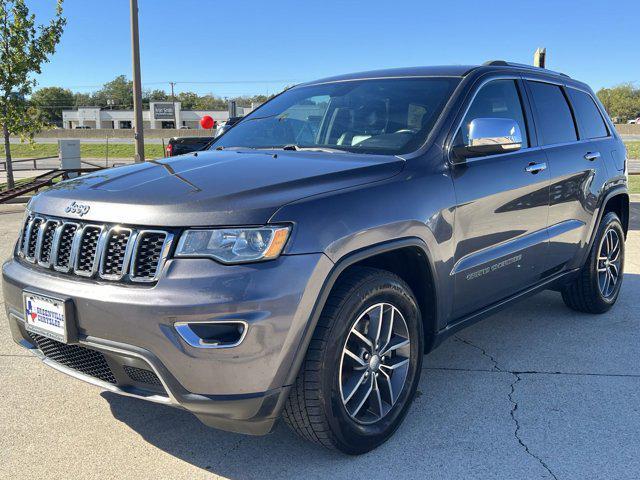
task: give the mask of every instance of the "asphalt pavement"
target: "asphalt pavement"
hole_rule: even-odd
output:
[[[117,478],[156,479],[208,478],[253,479],[287,478],[376,479],[430,478],[439,479],[638,479],[640,470],[640,326],[637,309],[640,287],[640,196],[635,196],[622,292],[617,305],[607,314],[599,316],[580,314],[566,308],[557,292],[545,292],[526,300],[459,333],[425,358],[418,394],[407,419],[389,442],[364,456],[350,457],[326,450],[296,438],[282,423],[267,437],[250,437],[209,429],[186,412],[104,392],[51,369],[11,342],[3,307],[0,322],[0,478]],[[9,256],[23,215],[19,206],[10,205],[0,208],[0,260]]]

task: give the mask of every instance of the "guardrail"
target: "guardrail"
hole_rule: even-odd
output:
[[[46,157],[42,157],[22,159],[16,159],[11,161],[15,171],[24,170],[45,171],[49,171],[54,169],[57,167],[50,165],[42,165],[37,163],[47,160],[58,160],[59,157],[55,156],[50,156]],[[105,166],[96,164],[96,163],[80,159],[81,164],[89,165],[87,166],[91,167],[104,168]],[[6,172],[6,160],[2,160],[0,163],[0,172]],[[31,166],[27,168],[20,168],[16,169],[14,166],[23,164],[32,162]],[[76,157],[71,158],[75,159]]]
[[[63,169],[54,169],[30,179],[29,181],[21,183],[12,189],[0,190],[0,204],[17,197],[30,193],[36,192],[41,189],[52,185],[57,180],[64,180],[69,178],[73,174],[81,175],[83,173],[88,173],[97,171],[102,169],[98,168]]]
[[[44,168],[38,168],[37,162],[39,161],[46,160],[57,159],[57,156],[51,156],[47,157],[42,157],[22,159],[16,159],[11,161],[12,165],[29,162],[33,162],[33,168],[30,170],[44,170]],[[7,162],[4,160],[0,162],[0,171],[6,171]],[[51,167],[45,169],[47,170],[51,170]]]

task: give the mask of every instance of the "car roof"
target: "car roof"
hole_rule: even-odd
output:
[[[562,73],[530,65],[508,62],[499,60],[485,62],[481,65],[459,65],[437,66],[424,66],[400,68],[374,70],[329,77],[304,83],[296,86],[301,86],[354,80],[411,77],[464,77],[473,72],[479,74],[493,72],[535,73],[547,76],[575,85],[586,86],[584,83],[577,81]]]

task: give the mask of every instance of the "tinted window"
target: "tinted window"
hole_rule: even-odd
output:
[[[459,79],[444,77],[427,78],[403,78],[347,81],[296,87],[286,91],[268,102],[244,118],[214,143],[211,147],[270,149],[293,145],[302,148],[327,148],[349,152],[380,154],[400,154],[415,151],[426,139]]]
[[[593,138],[604,137],[609,134],[604,121],[595,103],[590,95],[581,91],[573,89],[567,89],[574,108],[579,127],[581,138],[585,138],[589,139]]]
[[[536,126],[541,137],[540,142],[545,145],[570,142],[577,140],[576,130],[572,115],[563,92],[559,86],[538,82],[528,82],[532,95],[532,99],[538,114]]]
[[[503,118],[515,120],[519,125],[523,139],[523,146],[529,146],[526,125],[518,91],[514,80],[497,80],[489,83],[480,90],[475,97],[463,121],[462,127],[456,142],[458,144],[468,144],[469,123],[473,120],[479,118]]]

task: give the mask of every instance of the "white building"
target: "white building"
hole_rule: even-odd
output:
[[[203,116],[209,115],[218,123],[225,121],[230,117],[228,111],[181,110],[181,102],[150,102],[150,110],[143,110],[143,129],[157,129],[183,127],[188,127],[192,129],[201,129],[200,121]],[[88,127],[94,129],[129,129],[133,127],[134,119],[134,110],[117,110],[103,109],[99,107],[78,107],[77,110],[66,110],[62,111],[63,119],[63,129],[73,129],[77,127]],[[237,107],[237,114],[243,116],[250,112],[253,108]]]

